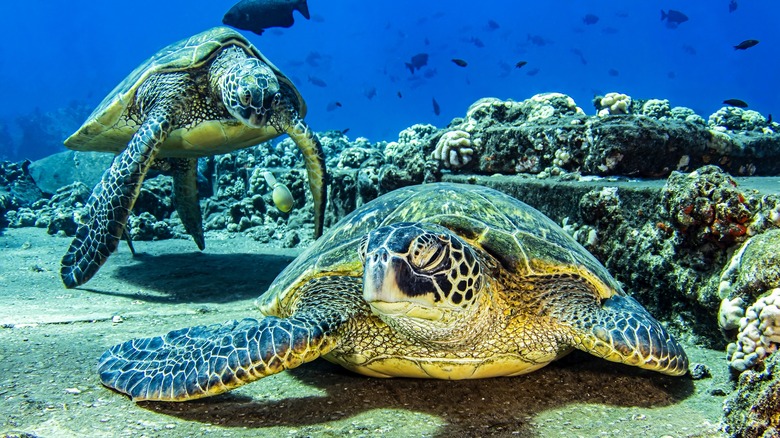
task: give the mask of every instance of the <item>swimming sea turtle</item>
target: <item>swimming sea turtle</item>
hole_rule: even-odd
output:
[[[88,281],[116,248],[147,171],[152,165],[173,172],[177,213],[200,249],[205,247],[196,183],[198,157],[224,153],[254,145],[286,133],[295,141],[303,154],[314,201],[315,238],[322,234],[326,192],[326,172],[322,145],[303,120],[306,112],[305,102],[291,81],[239,33],[224,27],[216,27],[165,47],[137,68],[108,95],[76,133],[64,142],[68,148],[81,151],[106,151],[118,154],[92,193],[74,239],[62,261],[61,275],[66,287],[75,287]]]
[[[103,384],[139,400],[180,401],[210,396],[321,357],[368,376],[460,379],[515,375],[534,371],[575,348],[609,360],[673,375],[686,374],[688,361],[684,350],[640,304],[625,294],[602,265],[557,225],[532,207],[486,187],[440,183],[399,189],[364,205],[337,224],[288,266],[258,301],[265,317],[175,330],[163,336],[128,341],[110,348],[100,359],[98,370]]]

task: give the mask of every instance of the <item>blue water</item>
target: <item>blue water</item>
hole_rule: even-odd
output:
[[[730,14],[727,0],[639,2],[597,1],[422,1],[308,0],[313,20],[305,20],[296,12],[296,23],[291,29],[270,29],[262,36],[243,32],[262,52],[295,81],[309,105],[308,123],[317,131],[350,129],[349,137],[366,136],[370,141],[395,140],[399,131],[417,122],[444,126],[454,117],[463,116],[468,106],[480,97],[522,100],[540,92],[555,91],[570,94],[587,113],[595,112],[590,102],[595,94],[619,90],[636,98],[667,98],[673,106],[689,106],[705,118],[722,106],[723,99],[739,98],[761,113],[780,112],[778,85],[779,2],[738,0],[738,9]],[[17,119],[35,112],[52,112],[75,103],[87,103],[91,109],[134,68],[161,47],[221,23],[222,16],[235,2],[208,0],[135,0],[131,2],[26,0],[0,2],[0,27],[5,31],[0,51],[0,159],[36,158],[65,149],[59,143],[23,145]],[[673,30],[660,20],[660,9],[683,11],[690,19]],[[428,65],[413,75],[403,64],[417,53],[429,53]],[[758,39],[760,44],[743,52],[731,47],[746,39]],[[583,20],[587,13],[598,16],[598,23],[587,25]],[[469,63],[465,68],[456,66],[450,59],[461,58]],[[321,78],[328,86],[315,86],[307,77]],[[442,109],[440,115],[434,115],[432,104],[434,97]],[[522,69],[513,68],[520,59],[529,62]],[[377,93],[371,100],[366,95],[372,87]],[[80,121],[63,129],[76,130]],[[490,30],[489,20],[500,27]]]

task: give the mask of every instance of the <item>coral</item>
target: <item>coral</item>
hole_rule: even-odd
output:
[[[744,196],[737,188],[737,184],[731,177],[716,166],[705,166],[686,175],[678,172],[673,172],[663,190],[663,204],[669,213],[674,224],[680,231],[690,238],[694,246],[707,242],[712,242],[724,247],[730,246],[746,238],[747,224],[752,214]]]
[[[598,116],[603,117],[603,116],[619,114],[628,114],[631,106],[631,97],[625,94],[613,92],[609,92],[598,101],[599,107]]]
[[[780,287],[780,252],[776,249],[780,248],[780,229],[772,229],[750,238],[735,252],[726,268],[721,273],[718,293],[720,298],[726,300],[732,300],[740,297],[746,303],[752,302],[763,292],[771,289]]]
[[[520,104],[526,117],[525,122],[531,122],[542,119],[547,119],[551,117],[556,117],[567,116],[575,114],[584,114],[582,110],[577,106],[574,100],[570,96],[560,93],[544,93],[535,95]]]
[[[780,354],[772,354],[765,362],[764,370],[748,370],[742,373],[739,377],[736,390],[727,398],[724,404],[724,416],[725,430],[730,436],[744,438],[775,437],[780,436]]]
[[[757,366],[770,354],[776,351],[780,342],[780,287],[769,291],[769,295],[759,299],[746,310],[744,317],[740,319],[739,331],[736,342],[728,344],[727,351],[730,367],[739,372]]]
[[[379,182],[383,193],[408,185],[417,184],[427,180],[433,180],[432,170],[428,166],[438,168],[438,163],[430,159],[430,166],[426,161],[434,147],[433,140],[438,133],[437,129],[431,125],[418,124],[399,132],[398,141],[387,143],[384,150],[384,156],[387,163],[379,169]]]
[[[441,162],[445,167],[453,169],[458,169],[465,166],[473,159],[474,149],[469,133],[461,130],[455,131],[449,131],[442,135],[437,143],[435,148],[431,155],[432,158]]]
[[[677,106],[679,107],[673,107],[670,112],[672,118],[685,121],[699,125],[705,126],[707,123],[704,118],[695,113],[692,109],[685,107]]]
[[[649,99],[642,105],[640,113],[645,116],[652,117],[656,119],[662,120],[666,120],[667,118],[672,117],[672,113],[670,105],[668,100],[653,99]]]
[[[370,147],[362,147],[357,146],[353,147],[346,147],[338,156],[338,160],[336,168],[345,168],[357,169],[369,166],[379,168],[384,162],[384,156],[380,150]]]
[[[709,116],[709,125],[716,130],[749,131],[760,131],[764,128],[768,127],[768,121],[759,113],[752,110],[746,110],[736,107],[723,107],[716,112]]]

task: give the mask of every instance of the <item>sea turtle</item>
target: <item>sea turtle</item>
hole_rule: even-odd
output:
[[[260,312],[266,317],[176,330],[162,336],[133,340],[113,346],[100,357],[98,371],[103,384],[139,400],[183,401],[216,394],[321,357],[368,376],[461,379],[516,375],[534,371],[575,348],[609,360],[673,375],[686,374],[688,361],[684,350],[638,302],[626,295],[602,265],[556,224],[531,207],[503,193],[481,186],[437,183],[399,189],[366,204],[344,218],[290,264],[259,299]]]
[[[291,81],[240,34],[226,27],[216,27],[165,47],[139,66],[107,96],[78,130],[64,142],[68,148],[80,151],[106,151],[118,154],[110,168],[106,170],[89,199],[74,239],[62,260],[61,277],[67,288],[75,287],[88,281],[116,248],[145,176],[151,165],[173,173],[176,208],[183,225],[201,250],[205,247],[196,183],[198,157],[220,154],[257,144],[287,132],[303,153],[314,204],[315,238],[322,234],[326,192],[326,172],[321,143],[303,120],[306,112],[305,102]]]

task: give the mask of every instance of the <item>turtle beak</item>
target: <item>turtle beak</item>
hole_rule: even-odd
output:
[[[395,313],[393,309],[397,310],[401,308],[416,307],[433,307],[433,287],[429,279],[421,278],[414,273],[405,258],[389,254],[386,249],[381,248],[371,254],[367,255],[364,266],[364,275],[363,298],[372,308],[375,312],[386,313]]]
[[[383,248],[366,257],[364,272],[363,298],[369,303],[377,301],[383,301],[394,302],[403,297],[403,293],[399,290],[394,271],[391,267],[391,258],[386,250]]]

